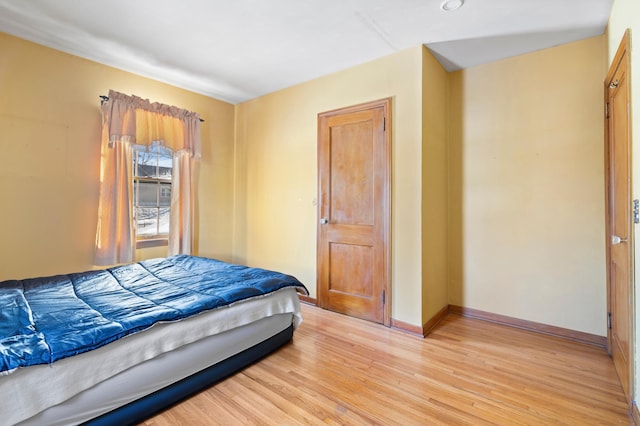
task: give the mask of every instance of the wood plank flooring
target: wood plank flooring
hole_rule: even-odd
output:
[[[293,342],[258,363],[205,391],[144,422],[145,426],[186,425],[295,425],[300,424],[379,425],[629,425],[628,408],[611,360],[604,350],[555,338],[452,314],[446,317],[425,340],[398,331],[303,304],[304,323],[296,330]]]

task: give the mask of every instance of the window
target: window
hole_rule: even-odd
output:
[[[134,221],[139,248],[141,246],[140,242],[144,242],[155,241],[159,244],[165,244],[169,234],[171,199],[171,186],[173,170],[172,151],[157,141],[148,146],[134,145],[133,150],[134,216]]]

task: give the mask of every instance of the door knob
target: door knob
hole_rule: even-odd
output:
[[[320,220],[320,224],[326,224],[328,223],[328,219],[326,218],[321,218]]]
[[[628,242],[627,241],[627,238],[622,238],[616,235],[612,235],[611,238],[611,244],[614,245],[615,245]]]

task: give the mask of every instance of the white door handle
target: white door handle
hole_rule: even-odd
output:
[[[328,223],[328,219],[326,218],[321,218],[320,220],[320,224],[326,224]]]
[[[612,235],[611,238],[611,244],[614,245],[615,245],[628,242],[627,241],[627,238],[622,238],[616,235]]]

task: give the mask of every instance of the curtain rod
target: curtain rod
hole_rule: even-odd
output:
[[[100,95],[99,97],[101,100],[101,104],[102,106],[105,102],[109,101],[109,97],[105,95]],[[205,122],[205,120],[201,118],[199,118],[200,123],[201,122]]]

